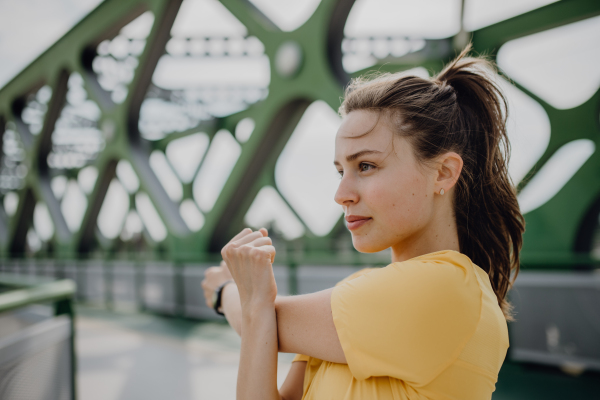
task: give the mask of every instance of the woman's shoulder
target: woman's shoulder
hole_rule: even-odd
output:
[[[384,291],[388,289],[395,293],[400,288],[410,288],[413,295],[418,297],[439,295],[446,298],[459,297],[465,300],[465,296],[474,300],[482,295],[474,265],[466,255],[452,250],[445,250],[420,256],[401,262],[395,262],[380,268],[366,268],[356,272],[337,284],[336,287],[351,285],[355,289],[360,288],[369,291]]]
[[[368,267],[369,268],[364,268],[360,270],[355,272],[342,280],[334,286],[338,286],[353,279],[363,276],[375,270],[378,270],[382,268],[378,268]]]
[[[455,360],[475,331],[481,314],[481,291],[467,256],[439,252],[417,257],[403,262],[393,263],[381,268],[360,271],[334,289],[331,298],[331,306],[334,323],[352,373],[357,379],[365,379],[371,376],[391,376],[400,379],[421,384],[430,381]]]

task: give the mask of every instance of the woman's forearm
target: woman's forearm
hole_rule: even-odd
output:
[[[228,322],[233,329],[241,336],[242,318],[242,313],[239,294],[237,286],[234,282],[225,286],[222,293],[222,309]]]
[[[278,351],[276,314],[274,304],[269,305],[248,306],[242,315],[242,329],[244,333],[241,344],[240,363],[237,385],[237,400],[281,400],[277,385],[277,359]]]
[[[241,311],[241,340],[240,363],[237,384],[237,400],[281,400],[277,386],[277,366],[278,346],[275,301],[277,294],[277,288],[273,273],[272,264],[275,257],[275,250],[265,228],[255,232],[247,228],[237,235],[222,249],[221,253],[231,275],[237,286]],[[235,309],[232,315],[232,321],[235,326]],[[230,305],[237,306],[233,300]]]

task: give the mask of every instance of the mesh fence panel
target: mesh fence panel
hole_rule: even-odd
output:
[[[5,400],[72,400],[71,351],[70,342],[70,320],[66,317],[58,317],[29,327],[19,332],[0,340],[0,399]]]

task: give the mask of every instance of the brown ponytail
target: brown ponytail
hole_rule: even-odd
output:
[[[398,134],[410,139],[419,160],[426,162],[445,152],[454,151],[461,155],[465,164],[455,188],[454,207],[461,252],[469,257],[488,274],[499,304],[507,320],[512,320],[511,307],[505,298],[519,270],[519,256],[525,223],[517,201],[516,191],[508,174],[507,161],[511,152],[506,130],[507,102],[494,80],[495,68],[491,62],[483,58],[468,57],[470,45],[437,75],[429,79],[399,74],[385,74],[372,79],[359,78],[352,81],[346,91],[344,101],[339,109],[342,116],[354,110],[366,109],[384,112],[396,128]],[[515,274],[511,282],[511,270]]]

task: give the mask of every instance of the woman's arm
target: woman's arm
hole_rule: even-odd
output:
[[[201,284],[204,294],[206,304],[209,308],[213,309],[213,296],[218,287],[229,281],[222,290],[221,295],[221,304],[220,311],[223,312],[231,327],[241,336],[241,323],[242,319],[240,299],[238,290],[236,284],[232,280],[232,276],[225,262],[223,260],[218,267],[210,267],[205,270],[204,274],[204,278]]]
[[[242,340],[237,390],[237,399],[282,400],[277,388],[277,354],[279,350],[278,335],[278,314],[276,310],[277,288],[273,274],[272,264],[275,257],[275,250],[266,231],[256,232],[245,229],[228,243],[222,250],[224,260],[237,286],[241,308],[241,324]],[[326,360],[337,362],[345,362],[345,358],[335,330],[331,313],[330,301],[332,289],[314,294],[298,296],[303,301],[284,301],[278,309],[283,310],[282,327],[281,334],[290,340],[283,341],[282,351],[299,352]],[[333,357],[331,346],[334,352],[337,345],[338,357]]]
[[[225,286],[222,293],[222,305],[221,309],[233,329],[241,336],[242,314],[241,306],[238,289],[234,282]],[[301,400],[303,393],[303,385],[306,366],[306,361],[293,362],[285,380],[279,391],[282,400]],[[224,282],[232,278],[224,262],[220,267],[212,267],[206,270],[205,274],[205,278],[202,283],[206,298],[207,306],[212,307],[211,301],[214,290]]]
[[[241,336],[241,331],[242,313],[239,294],[237,287],[234,282],[225,286],[222,292],[222,298],[221,302],[222,306],[222,311],[231,327]]]
[[[292,363],[292,365],[284,382],[281,387],[279,392],[282,400],[301,400],[303,393],[303,388],[305,372],[307,361],[297,361]]]
[[[277,317],[278,348],[280,352],[305,354],[323,360],[340,363],[347,363],[338,338],[331,311],[331,295],[333,288],[311,294],[292,296],[277,296],[275,300],[275,309]],[[241,336],[242,326],[242,312],[238,288],[234,282],[225,286],[222,293],[222,310],[233,329]],[[206,270],[202,285],[208,307],[212,307],[212,292],[223,282],[232,278],[226,264],[222,263],[220,267],[212,267]]]
[[[242,317],[241,322],[242,338],[237,385],[237,399],[281,400],[277,385],[277,363],[278,359],[277,326],[275,307],[275,300],[277,293],[277,289],[273,273],[272,264],[275,257],[275,251],[270,238],[266,237],[266,232],[253,232],[249,229],[245,229],[225,246],[221,252],[229,270],[237,286],[240,300]]]
[[[292,296],[277,296],[275,304],[277,318],[279,351],[286,353],[296,353],[303,354],[326,361],[346,364],[347,362],[335,327],[331,307],[331,298],[333,287],[322,291],[309,294]]]
[[[286,353],[298,353],[307,355],[327,361],[342,363],[347,363],[333,321],[330,302],[333,288],[310,294],[294,296],[277,296],[275,302],[275,309],[277,317],[278,345],[278,351]],[[235,284],[230,284],[225,287],[222,296],[222,301],[224,313],[229,323],[240,336],[242,328],[242,316],[239,293]]]
[[[277,324],[274,304],[261,303],[251,304],[243,305],[242,316],[242,328],[243,332],[240,355],[240,361],[237,384],[237,392],[236,399],[240,400],[247,399],[274,400],[281,400],[277,385]]]

